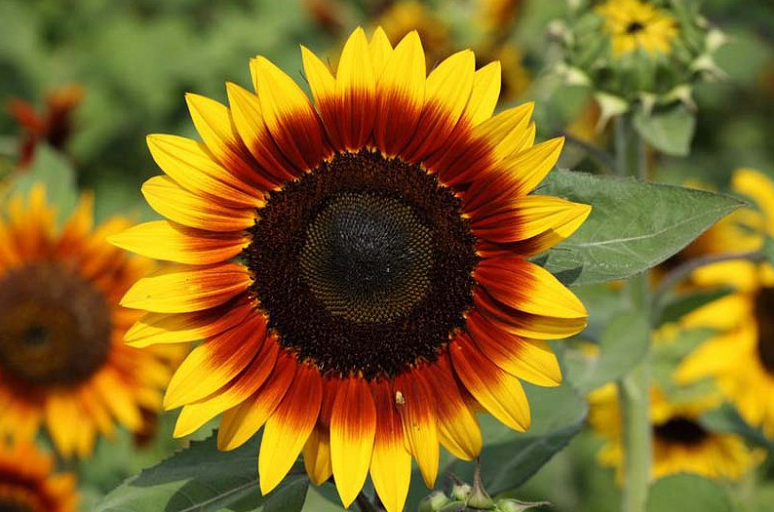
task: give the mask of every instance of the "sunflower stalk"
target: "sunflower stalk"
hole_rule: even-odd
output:
[[[622,413],[622,426],[624,449],[624,466],[625,482],[622,497],[622,512],[644,512],[646,507],[651,461],[651,436],[649,402],[650,372],[649,357],[647,353],[644,359],[619,381],[618,390]],[[616,119],[615,132],[615,144],[617,169],[620,175],[636,177],[647,181],[647,170],[645,158],[644,142],[634,127],[631,115],[622,115]],[[632,309],[641,311],[646,318],[651,318],[651,307],[648,271],[631,278],[626,285]],[[646,334],[650,340],[650,331]]]

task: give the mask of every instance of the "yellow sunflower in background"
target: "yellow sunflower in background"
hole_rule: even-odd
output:
[[[756,263],[746,260],[736,260],[705,266],[692,274],[693,283],[703,286],[731,286],[735,291],[692,312],[682,321],[686,326],[716,328],[719,333],[696,349],[679,367],[675,377],[679,383],[690,383],[706,378],[714,378],[727,398],[733,402],[748,423],[762,428],[767,435],[774,436],[774,269],[769,263]],[[702,248],[710,254],[739,253],[757,250],[761,247],[765,235],[774,235],[774,182],[760,172],[748,168],[735,171],[732,180],[732,189],[750,198],[758,208],[741,210],[710,229],[702,238]]]
[[[597,7],[597,11],[604,19],[604,27],[611,37],[613,57],[619,57],[641,48],[653,56],[658,53],[667,54],[671,53],[672,40],[679,34],[676,21],[673,17],[659,9],[648,1],[636,0],[608,0]]]
[[[130,223],[120,218],[114,218],[92,230],[92,196],[84,196],[72,215],[59,232],[54,228],[54,209],[47,204],[44,186],[38,185],[31,190],[27,204],[19,194],[9,200],[0,219],[0,436],[32,438],[43,422],[59,454],[66,457],[76,454],[82,457],[90,455],[97,434],[111,435],[117,423],[135,431],[142,427],[142,410],[160,410],[162,390],[171,374],[167,349],[140,350],[123,344],[124,331],[140,317],[136,312],[119,306],[118,301],[133,282],[152,268],[148,260],[129,257],[104,239],[127,228]]]
[[[474,54],[469,49],[450,56],[426,75],[425,58],[418,33],[412,31],[394,49],[381,28],[369,39],[357,28],[345,44],[335,75],[311,52],[302,47],[305,74],[314,97],[314,105],[293,80],[261,55],[250,62],[256,94],[227,83],[230,108],[194,94],[186,98],[202,142],[166,135],[149,136],[150,151],[167,176],[151,178],[142,189],[151,206],[170,220],[142,224],[112,238],[113,243],[144,255],[179,263],[135,283],[121,303],[150,312],[128,332],[127,340],[137,346],[207,339],[195,348],[173,376],[164,400],[167,409],[183,406],[175,435],[187,435],[223,411],[217,440],[221,449],[237,448],[264,427],[258,462],[262,492],[268,493],[282,480],[302,450],[310,479],[318,485],[333,475],[344,506],[351,505],[369,474],[388,512],[400,511],[407,495],[413,455],[429,487],[438,476],[439,444],[466,461],[477,457],[483,443],[475,414],[479,406],[515,430],[526,430],[530,423],[529,406],[519,379],[548,387],[560,384],[558,361],[545,341],[578,333],[586,324],[586,311],[578,299],[546,270],[526,260],[572,234],[586,218],[591,208],[554,197],[529,195],[557,161],[561,138],[535,145],[531,103],[492,116],[499,95],[499,67],[495,62],[476,71]]]
[[[376,24],[384,31],[388,39],[394,41],[400,40],[412,31],[417,31],[423,44],[423,48],[428,67],[431,67],[453,51],[453,46],[450,27],[441,19],[424,3],[418,0],[399,0],[394,2],[379,16]]]
[[[79,498],[76,489],[76,480],[73,475],[65,473],[53,474],[53,463],[51,458],[40,452],[32,444],[20,443],[8,444],[5,440],[0,440],[0,511],[7,512],[73,512],[77,510]]]
[[[653,440],[652,463],[652,478],[656,479],[670,474],[681,473],[694,473],[710,478],[738,479],[762,460],[765,454],[761,451],[749,449],[740,436],[708,431],[697,421],[701,414],[717,406],[719,401],[713,398],[684,403],[670,402],[657,387],[652,387],[651,392],[651,420]],[[623,453],[620,410],[616,386],[609,384],[589,394],[590,405],[589,422],[594,430],[607,441],[598,454],[598,462],[604,466],[616,468],[619,481],[623,481]]]

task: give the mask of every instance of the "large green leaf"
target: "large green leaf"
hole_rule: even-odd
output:
[[[485,444],[480,456],[482,475],[486,489],[493,495],[517,488],[533,475],[560,450],[580,431],[585,420],[587,410],[586,403],[567,382],[555,388],[545,388],[525,384],[532,415],[532,425],[526,433],[515,432],[487,414],[479,417]],[[473,463],[454,461],[447,469],[464,480],[472,481]]]
[[[733,512],[732,504],[725,490],[717,482],[695,475],[679,474],[665,477],[657,481],[651,486],[647,506],[647,512]]]
[[[600,357],[586,364],[575,364],[569,367],[569,378],[572,382],[581,392],[586,393],[604,384],[618,379],[626,373],[645,357],[648,345],[648,337],[649,323],[639,311],[626,311],[616,316],[608,324],[603,332],[599,342],[600,352]]]
[[[190,446],[157,465],[128,480],[105,497],[92,512],[148,512],[152,511],[177,512],[218,512],[228,510],[238,512],[251,512],[261,510],[265,512],[299,512],[303,506],[308,482],[302,463],[297,463],[279,487],[265,497],[260,495],[257,456],[261,436],[256,436],[242,447],[229,452],[218,451],[215,435],[204,441],[193,442]]]
[[[582,173],[558,170],[551,173],[540,189],[541,194],[557,196],[592,205],[593,209],[588,219],[574,235],[536,259],[566,284],[579,285],[628,278],[660,263],[679,251],[718,220],[744,204],[729,196],[665,184],[645,183],[634,179],[604,178]]]

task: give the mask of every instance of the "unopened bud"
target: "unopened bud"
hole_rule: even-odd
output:
[[[495,505],[492,499],[483,489],[475,485],[467,502],[468,507],[477,510],[493,510]]]
[[[452,501],[441,491],[435,491],[421,500],[418,507],[419,512],[440,512],[445,506]]]
[[[451,492],[451,496],[454,500],[466,502],[472,493],[472,487],[465,483],[458,483],[453,486]]]

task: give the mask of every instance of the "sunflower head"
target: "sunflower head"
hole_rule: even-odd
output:
[[[22,195],[16,195],[9,200],[0,219],[0,385],[0,435],[32,437],[43,422],[58,451],[64,456],[89,454],[97,434],[111,434],[117,422],[133,430],[141,428],[141,410],[158,410],[160,403],[159,389],[169,377],[168,354],[164,349],[140,350],[124,346],[122,339],[125,330],[139,317],[136,313],[118,306],[118,300],[134,279],[150,270],[149,260],[129,257],[106,242],[105,236],[127,228],[127,221],[116,217],[96,229],[92,229],[92,201],[89,195],[84,196],[73,214],[61,229],[56,229],[53,210],[46,202],[44,187],[34,186],[26,204]]]
[[[770,263],[739,259],[704,266],[693,273],[692,282],[701,287],[726,287],[732,289],[731,293],[692,312],[683,319],[683,323],[691,327],[706,327],[715,329],[718,333],[688,356],[678,369],[676,376],[680,382],[690,383],[707,378],[713,378],[729,400],[736,405],[740,413],[750,424],[761,427],[767,435],[774,436],[774,407],[763,390],[774,388],[774,268]],[[711,228],[702,238],[701,248],[708,254],[741,253],[760,250],[763,246],[765,238],[774,235],[774,182],[768,175],[756,170],[743,168],[735,171],[731,181],[732,191],[750,199],[753,207],[741,209]]]
[[[53,462],[50,457],[40,452],[33,444],[17,443],[10,444],[3,440],[0,444],[0,510],[11,512],[76,512],[78,504],[75,476],[65,473],[53,474]]]
[[[641,0],[608,0],[595,8],[604,19],[603,26],[611,41],[611,50],[614,58],[619,58],[627,54],[641,49],[652,57],[659,53],[667,55],[671,53],[673,40],[677,37],[679,28],[676,19],[670,14],[647,1]]]
[[[551,33],[561,49],[561,57],[554,65],[555,72],[569,83],[590,85],[597,91],[613,97],[627,105],[641,101],[648,111],[655,106],[665,106],[680,101],[692,108],[691,89],[696,82],[719,77],[723,73],[714,65],[713,54],[722,43],[724,37],[699,14],[697,5],[669,0],[604,0],[600,1],[580,1],[570,11],[568,19],[555,21],[551,26]]]
[[[699,397],[689,402],[677,402],[669,400],[659,388],[653,387],[651,391],[650,410],[653,441],[652,456],[652,476],[657,479],[670,474],[685,473],[694,473],[710,478],[738,479],[763,460],[764,453],[760,450],[752,450],[747,448],[742,438],[738,435],[713,432],[704,427],[699,420],[701,415],[720,404],[716,396]],[[607,441],[598,454],[599,464],[616,468],[618,481],[623,482],[623,452],[620,410],[615,385],[609,384],[590,394],[589,399],[591,406],[589,420],[593,430]]]
[[[314,97],[312,103],[293,80],[262,56],[250,61],[255,93],[228,83],[229,107],[189,94],[189,107],[202,142],[158,134],[149,138],[150,151],[167,176],[150,179],[142,189],[151,206],[170,220],[139,225],[111,239],[121,247],[175,263],[137,282],[124,297],[123,305],[149,311],[126,335],[134,346],[206,340],[192,351],[172,378],[165,399],[166,408],[182,407],[175,435],[187,435],[221,412],[220,449],[234,449],[264,427],[258,463],[263,493],[276,487],[302,451],[311,480],[319,485],[333,475],[344,506],[351,504],[369,475],[388,511],[401,511],[408,491],[412,457],[416,459],[427,484],[432,486],[438,471],[439,443],[460,459],[475,459],[483,444],[475,412],[479,406],[513,429],[526,430],[531,420],[521,380],[552,387],[561,381],[558,362],[546,342],[579,332],[586,324],[586,311],[576,297],[545,270],[527,259],[568,237],[589,214],[590,207],[531,193],[556,162],[562,143],[559,138],[535,145],[530,103],[493,115],[500,88],[499,66],[491,63],[477,70],[472,51],[455,53],[427,74],[419,34],[410,31],[394,48],[381,28],[370,37],[358,28],[346,42],[335,73],[310,51],[302,47],[305,74]]]

